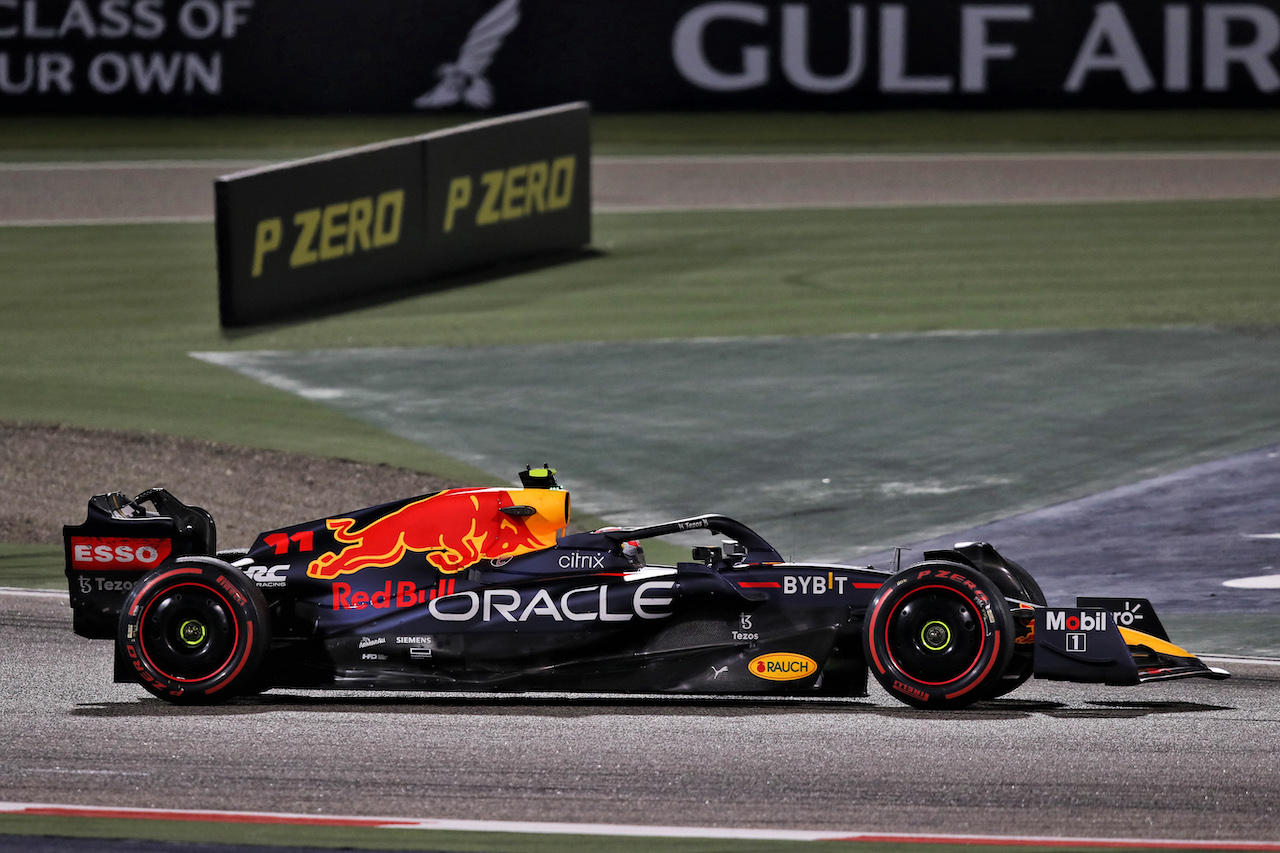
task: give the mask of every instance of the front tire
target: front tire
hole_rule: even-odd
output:
[[[156,696],[177,704],[209,704],[224,701],[250,686],[271,642],[267,605],[260,591],[243,573],[223,561],[208,557],[182,557],[147,574],[134,587],[122,609],[117,644],[121,654],[142,686]]]
[[[988,687],[983,698],[990,699],[1006,695],[1019,687],[1034,674],[1034,635],[1031,629],[1032,610],[1011,611],[1011,619],[1014,623],[1016,634],[1014,640],[1012,657],[1003,677]],[[1047,605],[1044,593],[1032,576],[1019,564],[1006,560],[1006,567],[1018,581],[1020,586],[1017,597],[1025,599],[1029,603],[1043,607]]]
[[[970,567],[943,561],[931,561],[914,566],[887,580],[869,605],[862,635],[873,675],[892,696],[915,708],[957,709],[987,696],[1004,675],[1013,653],[1014,626],[1003,595],[993,581]]]

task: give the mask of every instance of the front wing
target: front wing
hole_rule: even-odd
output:
[[[1227,678],[1230,674],[1222,669],[1208,666],[1195,655],[1170,642],[1150,603],[1143,599],[1118,599],[1080,598],[1074,608],[1039,608],[1034,615],[1034,676],[1047,679],[1125,685],[1190,677]],[[1145,632],[1117,624],[1118,619],[1134,624],[1134,614],[1142,614]]]

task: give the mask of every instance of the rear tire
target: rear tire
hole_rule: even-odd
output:
[[[971,567],[943,561],[931,561],[914,566],[887,580],[868,607],[862,635],[873,675],[892,696],[916,708],[955,709],[989,696],[999,686],[1013,655],[1014,625],[1003,594],[992,580]]]
[[[160,698],[178,704],[210,704],[223,701],[254,685],[255,676],[271,642],[267,605],[260,591],[243,573],[223,561],[209,557],[181,557],[154,570],[135,584],[122,609],[117,644],[123,659],[144,688]]]

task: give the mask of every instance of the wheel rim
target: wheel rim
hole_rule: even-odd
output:
[[[163,592],[145,606],[139,622],[139,639],[142,652],[159,674],[176,681],[199,681],[214,675],[230,662],[236,651],[239,635],[237,623],[229,602],[217,591],[201,584],[181,584]]]
[[[179,626],[178,633],[179,640],[188,648],[197,648],[208,639],[208,630],[204,623],[194,619],[188,619]]]
[[[921,643],[925,650],[932,653],[938,653],[944,651],[951,642],[952,633],[950,627],[941,621],[934,620],[927,623],[921,631],[920,638]]]
[[[980,613],[974,601],[962,593],[949,587],[930,586],[910,591],[896,604],[885,625],[885,646],[892,664],[899,672],[918,683],[934,686],[944,685],[957,681],[973,670],[982,657],[986,644]]]

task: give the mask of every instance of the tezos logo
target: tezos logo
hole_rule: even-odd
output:
[[[759,633],[752,630],[753,626],[752,614],[744,613],[740,615],[740,630],[731,631],[734,641],[755,641],[759,640]]]
[[[773,652],[755,658],[748,664],[749,672],[756,677],[773,681],[788,681],[801,679],[815,675],[818,670],[817,662],[807,656],[786,652]]]

